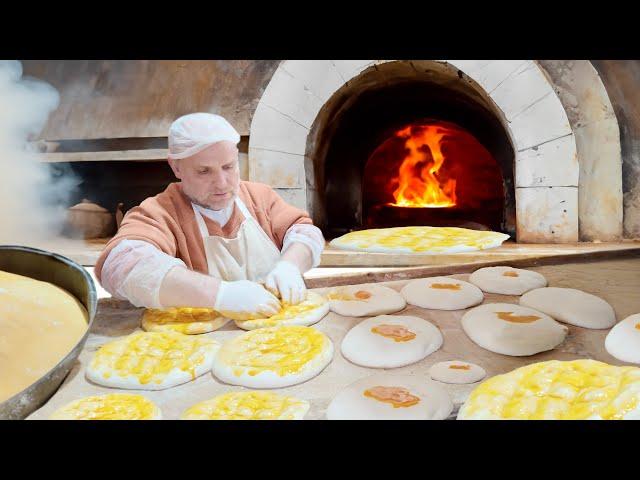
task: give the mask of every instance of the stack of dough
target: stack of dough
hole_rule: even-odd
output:
[[[397,376],[384,374],[369,377],[353,383],[340,392],[331,402],[327,410],[326,417],[330,420],[439,420],[446,419],[451,413],[453,409],[453,404],[446,390],[432,381],[413,376]]]
[[[230,319],[224,317],[214,310],[207,308],[183,307],[177,308],[170,308],[162,310],[158,309],[146,309],[142,317],[141,326],[146,331],[173,331],[185,334],[202,334],[217,330],[226,324]]]
[[[364,320],[350,330],[344,338],[341,347],[344,357],[355,364],[372,368],[392,368],[404,366],[420,361],[441,347],[444,338],[436,326],[421,318],[408,316],[382,315]]]
[[[354,231],[334,239],[330,242],[331,246],[339,249],[383,253],[439,254],[473,251],[497,247],[510,237],[506,234],[489,231],[481,231],[455,227],[410,226]]]
[[[331,311],[344,316],[358,317],[378,315],[393,313],[397,312],[405,308],[406,303],[403,297],[395,290],[391,288],[379,285],[365,284],[340,287],[331,290],[327,295],[330,305]]]
[[[309,402],[292,397],[280,395],[273,392],[249,391],[247,392],[231,392],[219,395],[210,400],[198,403],[185,411],[181,418],[185,420],[302,420],[310,408]]]
[[[104,344],[95,354],[86,371],[86,377],[92,382],[109,387],[129,389],[156,390],[164,389],[188,382],[209,371],[214,357],[219,348],[219,343],[209,338],[188,336],[175,332],[137,332],[123,338]]]
[[[316,323],[329,313],[329,302],[322,296],[314,292],[308,291],[307,296],[305,300],[296,305],[291,305],[283,303],[280,311],[271,317],[265,318],[258,318],[246,320],[235,320],[236,325],[245,330],[251,330],[268,327],[288,325],[299,325],[308,326]]]
[[[464,309],[478,304],[482,302],[484,298],[482,291],[473,284],[460,280],[444,276],[426,278],[411,280],[402,288],[401,293],[408,303],[423,308],[441,310],[455,310]]]
[[[86,397],[72,402],[62,407],[53,413],[49,418],[53,420],[160,420],[162,417],[160,409],[151,401],[142,395],[134,394],[114,393],[105,395]]]
[[[605,340],[605,348],[612,356],[624,362],[640,364],[640,314],[636,314],[628,317],[614,326],[608,334]]]
[[[459,411],[457,419],[640,419],[640,368],[632,367],[617,367],[593,360],[584,359],[571,361],[551,361],[536,363],[519,368],[508,373],[490,378],[475,388]]]
[[[214,360],[213,373],[218,379],[226,383],[253,388],[279,388],[304,382],[318,375],[331,361],[333,354],[333,344],[326,335],[312,327],[291,325],[257,329],[244,333],[225,343],[220,349]]]
[[[461,321],[463,330],[471,340],[483,348],[496,353],[514,356],[526,356],[553,349],[558,345],[563,342],[568,332],[568,328],[562,325],[543,313],[532,309],[513,304],[501,303],[480,305],[466,312]]]
[[[497,267],[487,267],[477,270],[470,275],[469,281],[477,286],[483,291],[489,293],[494,293],[506,295],[521,295],[530,290],[547,286],[547,281],[545,277],[537,272],[509,267],[499,266]]]
[[[615,325],[616,319],[614,310],[606,301],[594,295],[578,290],[569,288],[547,287],[533,290],[520,297],[520,304],[543,312],[562,322],[585,328],[596,329],[606,329]]]

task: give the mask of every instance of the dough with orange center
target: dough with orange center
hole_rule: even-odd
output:
[[[537,272],[509,267],[503,266],[497,267],[486,267],[477,270],[470,275],[469,281],[480,288],[484,292],[508,295],[521,295],[533,289],[544,287],[548,284],[545,277]]]
[[[466,384],[478,382],[486,376],[486,371],[481,367],[475,364],[468,362],[455,360],[451,361],[439,362],[431,366],[429,370],[429,374],[433,380],[451,384]]]
[[[331,311],[344,316],[359,317],[395,313],[405,308],[406,303],[403,297],[394,289],[380,285],[374,284],[363,284],[359,285],[343,286],[332,288],[327,294]]]
[[[461,321],[462,329],[470,339],[481,347],[493,352],[513,356],[526,356],[553,349],[558,345],[563,342],[568,332],[568,328],[560,324],[546,314],[520,305],[503,303],[492,303],[478,306],[470,310],[464,314]]]
[[[453,404],[446,390],[435,382],[423,377],[404,375],[378,374],[359,380],[347,386],[334,397],[327,410],[326,417],[330,420],[439,420],[447,418],[453,410]]]
[[[626,318],[614,326],[608,334],[605,340],[605,348],[611,355],[621,361],[629,363],[640,364],[640,314],[635,314]]]
[[[409,304],[428,309],[447,310],[456,310],[468,308],[482,302],[484,298],[482,291],[477,287],[470,283],[450,277],[439,276],[412,280],[407,283],[401,290],[402,295]]]
[[[344,357],[355,364],[371,368],[395,368],[411,364],[420,361],[441,347],[443,340],[442,334],[436,326],[424,319],[412,316],[388,315],[380,315],[362,321],[346,333],[341,345],[341,350]]]

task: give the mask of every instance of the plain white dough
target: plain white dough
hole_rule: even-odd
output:
[[[482,291],[476,286],[468,282],[450,277],[442,276],[432,277],[412,280],[405,285],[400,292],[408,303],[423,308],[441,310],[458,310],[468,308],[482,302],[484,298]],[[457,289],[449,288],[432,288],[433,284],[438,287],[454,285],[459,287]]]
[[[343,316],[360,317],[396,313],[406,307],[406,302],[402,295],[394,289],[380,285],[370,284],[354,285],[333,288],[327,295],[330,305],[331,311]],[[351,300],[342,300],[330,298],[333,296],[346,297],[354,298]],[[372,295],[368,298],[364,298],[367,294]]]
[[[504,303],[493,303],[481,305],[472,309],[464,314],[461,321],[463,330],[470,339],[484,349],[497,353],[513,356],[527,356],[552,349],[563,342],[568,332],[568,328],[560,324],[546,314],[520,305]],[[513,319],[509,320],[502,319],[499,315]],[[526,318],[527,317],[539,317],[538,319]]]
[[[361,321],[345,335],[341,345],[341,349],[343,356],[353,363],[370,368],[395,368],[418,362],[440,348],[443,342],[443,337],[438,328],[426,320],[412,316],[382,315]],[[393,327],[399,327],[405,330],[398,330],[398,340],[402,337],[409,338],[414,334],[414,338],[404,341],[398,341],[393,337],[375,333],[372,329],[389,334],[395,334]],[[381,325],[385,325],[382,330],[378,329]]]
[[[446,390],[431,380],[414,376],[381,374],[365,378],[350,384],[333,398],[326,412],[327,419],[332,420],[439,420],[446,419],[451,413],[453,409],[453,404]],[[405,389],[411,397],[416,397],[420,400],[412,406],[398,407],[390,403],[366,396],[364,392],[375,387],[392,387]]]
[[[305,382],[318,375],[332,360],[334,349],[332,342],[325,334],[312,327],[292,325],[257,329],[246,332],[224,343],[213,361],[212,374],[224,383],[259,389],[280,388]],[[315,340],[320,347],[315,352],[311,346]],[[304,354],[310,357],[304,362],[299,361]],[[291,365],[293,368],[284,368],[282,364]],[[286,335],[279,335],[279,332],[286,332]]]
[[[606,329],[612,327],[616,322],[615,313],[611,305],[601,298],[577,289],[552,287],[546,287],[533,290],[520,297],[520,304],[543,312],[559,321],[584,328],[597,329]]]
[[[626,318],[614,326],[607,335],[605,341],[605,348],[612,356],[621,361],[631,363],[640,364],[640,314],[635,314]]]
[[[475,364],[468,362],[455,360],[457,361],[449,361],[439,362],[431,366],[429,370],[429,374],[433,380],[451,384],[468,384],[478,382],[486,376],[486,371],[481,367]]]
[[[508,295],[521,295],[530,290],[547,286],[547,281],[545,277],[537,272],[509,267],[503,266],[496,267],[487,267],[477,270],[470,275],[469,281],[477,286],[484,292]]]

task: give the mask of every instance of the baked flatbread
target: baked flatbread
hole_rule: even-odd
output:
[[[289,396],[284,396],[273,392],[263,391],[246,391],[242,392],[231,392],[219,395],[210,400],[201,402],[187,409],[180,418],[184,420],[302,420],[310,408],[310,404],[306,401]]]
[[[497,232],[476,230],[454,227],[409,226],[355,231],[333,239],[329,244],[333,247],[345,250],[385,253],[430,254],[441,254],[463,252],[487,249],[497,247],[510,237],[509,235]]]
[[[152,401],[141,395],[137,394],[114,393],[104,395],[92,396],[79,399],[68,404],[55,411],[50,417],[51,420],[158,420],[162,418],[160,409]]]
[[[245,330],[251,330],[268,327],[287,325],[299,325],[308,326],[316,323],[329,313],[329,303],[326,298],[314,292],[307,291],[307,296],[305,300],[296,305],[291,305],[283,303],[280,311],[276,314],[270,317],[247,320],[235,320],[236,325]]]
[[[225,343],[220,349],[215,358],[212,371],[215,377],[225,383],[253,388],[279,388],[304,382],[318,375],[331,361],[333,354],[333,344],[325,334],[312,327],[289,325],[257,329],[246,332]]]
[[[175,332],[137,332],[105,344],[98,349],[86,370],[86,377],[92,382],[109,387],[126,389],[159,390],[164,389],[188,382],[209,371],[214,357],[220,345],[212,339],[198,336],[190,336]]]
[[[456,417],[460,420],[476,419],[640,419],[640,368],[632,367],[618,367],[588,359],[581,359],[572,361],[559,361],[555,360],[530,364],[502,375],[495,376],[485,381],[473,390]]]
[[[202,334],[217,330],[225,325],[230,319],[224,317],[214,310],[207,308],[185,307],[178,308],[158,309],[145,309],[141,321],[141,327],[146,331],[173,331],[185,334]]]

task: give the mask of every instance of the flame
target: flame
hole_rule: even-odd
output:
[[[441,151],[442,139],[450,131],[445,127],[433,125],[426,125],[414,129],[410,126],[397,132],[396,136],[407,139],[405,145],[409,152],[398,170],[398,176],[393,180],[398,182],[399,186],[393,193],[396,202],[389,205],[406,207],[431,208],[451,207],[456,205],[455,179],[448,179],[443,184],[435,177],[446,159]],[[423,151],[425,144],[431,152],[430,156]]]

